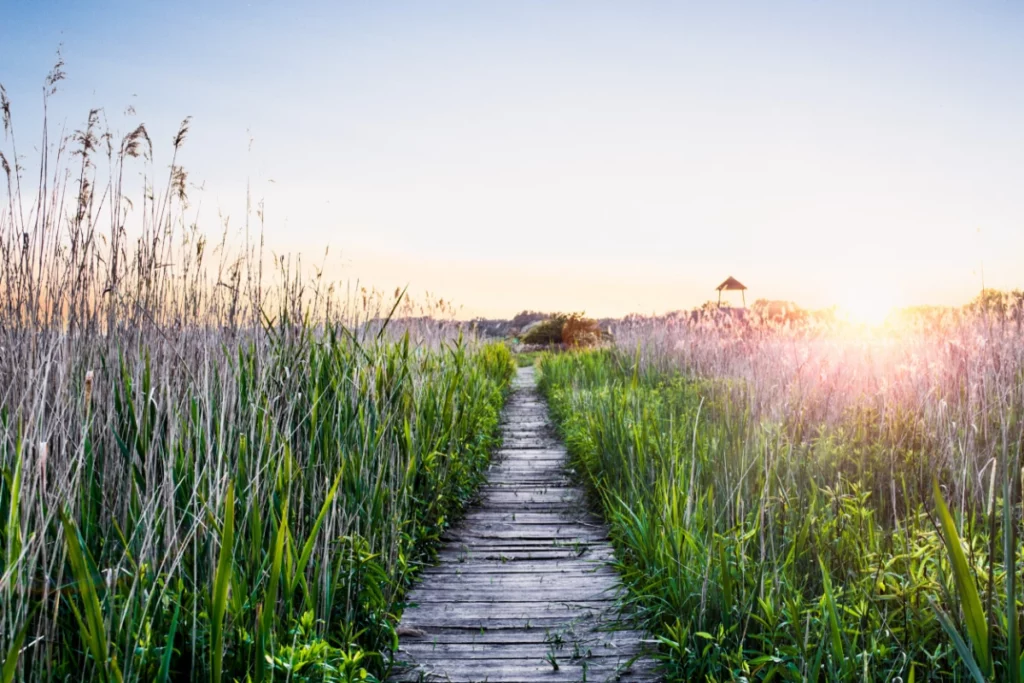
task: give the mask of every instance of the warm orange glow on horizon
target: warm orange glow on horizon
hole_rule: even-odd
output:
[[[860,324],[876,326],[881,325],[898,306],[891,293],[881,289],[868,287],[859,287],[856,289],[847,291],[840,302],[839,309],[841,315],[851,322]]]

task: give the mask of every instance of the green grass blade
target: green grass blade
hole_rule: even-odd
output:
[[[301,552],[299,559],[295,568],[294,576],[302,576],[311,556],[318,532],[327,514],[336,494],[343,474],[344,468],[342,467],[339,471],[315,521]],[[294,590],[294,579],[293,581],[292,590]]]
[[[288,533],[287,519],[288,505],[286,500],[281,521],[275,536],[275,542],[268,585],[265,592],[263,604],[258,626],[257,641],[256,683],[262,683],[266,678],[266,664],[267,648],[270,643],[271,629],[274,619],[284,551],[284,543]]]
[[[1021,683],[1020,658],[1020,647],[1018,629],[1016,574],[1016,520],[1014,520],[1012,494],[1014,488],[1011,484],[1011,477],[1006,473],[1003,483],[1003,518],[1004,566],[1006,574],[1006,607],[1007,667],[1010,683]]]
[[[29,623],[26,619],[26,622],[15,637],[9,649],[0,672],[0,683],[12,683],[16,672],[18,658],[29,627]]]
[[[388,326],[393,318],[396,311],[400,303],[404,299],[408,289],[408,285],[407,285],[396,298],[392,307],[385,318],[381,327],[376,337],[378,341],[382,339]]]
[[[929,596],[929,600],[937,616],[940,623],[953,642],[954,646],[974,680],[978,683],[986,683],[986,678],[979,666],[969,647],[960,635],[948,614]]]
[[[174,643],[178,623],[180,608],[180,602],[176,602],[175,609],[167,637],[164,652],[162,657],[160,670],[157,680],[163,683],[167,683],[170,679],[169,675],[171,659],[173,655]]]
[[[107,656],[108,652],[105,627],[100,603],[95,590],[94,577],[82,546],[76,526],[62,509],[60,517],[64,532],[67,552],[82,603],[82,616],[79,621],[83,637],[101,670],[105,671],[108,665]]]
[[[224,519],[221,536],[221,542],[213,589],[211,617],[212,646],[211,655],[211,680],[216,683],[221,681],[223,658],[223,624],[233,564],[234,510],[234,494],[233,481],[228,485],[225,501]]]
[[[727,613],[730,613],[734,604],[734,598],[733,583],[727,556],[724,539],[719,537],[718,544],[718,552],[719,568],[723,593],[724,605]]]
[[[819,556],[819,564],[821,568],[831,634],[831,642],[834,656],[837,662],[842,662],[845,658],[842,636],[838,614],[831,583],[830,575],[823,561]]]
[[[933,493],[944,540],[953,572],[957,591],[965,617],[968,636],[971,642],[980,670],[987,675],[991,672],[991,660],[988,641],[988,628],[977,587],[969,568],[953,518],[943,499],[937,480],[933,478]]]
[[[8,545],[7,552],[7,561],[13,565],[18,559],[21,553],[22,542],[20,518],[20,498],[23,458],[23,443],[19,433],[15,449],[15,461],[13,478],[8,480],[8,486],[10,493],[6,535]]]

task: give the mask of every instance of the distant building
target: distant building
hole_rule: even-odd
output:
[[[733,277],[730,276],[715,289],[718,291],[718,304],[720,308],[721,306],[722,291],[741,291],[741,299],[743,303],[743,308],[746,309],[745,300],[745,291],[747,287]]]

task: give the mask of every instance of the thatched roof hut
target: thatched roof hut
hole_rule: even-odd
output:
[[[730,275],[726,280],[721,283],[716,289],[718,292],[718,304],[721,305],[721,297],[723,291],[741,291],[741,296],[744,308],[745,306],[745,291],[747,287]]]

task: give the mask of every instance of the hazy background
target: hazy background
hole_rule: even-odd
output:
[[[218,211],[242,223],[247,178],[266,207],[268,244],[277,251],[301,251],[319,262],[327,245],[329,274],[389,289],[401,285],[456,301],[467,315],[509,315],[522,308],[580,310],[596,315],[666,311],[701,304],[730,273],[750,286],[747,298],[786,298],[814,308],[864,297],[894,304],[966,302],[984,284],[1001,288],[1024,287],[1024,4],[1010,2],[683,3],[566,1],[241,3],[25,2],[5,3],[0,24],[0,78],[13,102],[21,153],[30,158],[39,137],[41,83],[61,42],[69,76],[50,106],[55,126],[80,127],[90,107],[103,106],[112,126],[124,133],[144,120],[156,145],[157,165],[169,163],[170,139],[185,114],[195,118],[182,160],[203,191],[192,194],[208,231],[219,231]]]

